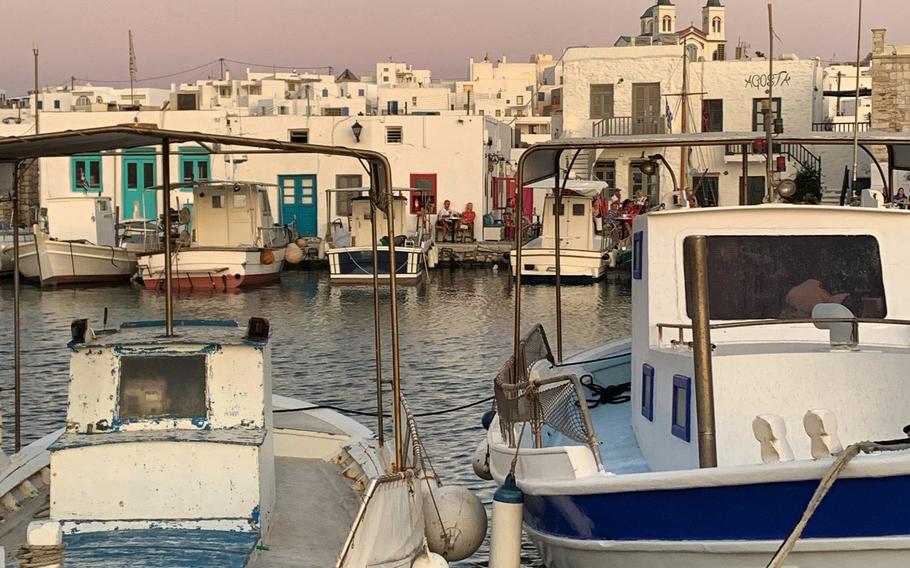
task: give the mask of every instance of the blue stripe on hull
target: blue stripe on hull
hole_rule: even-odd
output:
[[[573,539],[619,541],[652,540],[676,541],[693,540],[783,540],[800,518],[818,484],[816,480],[759,484],[586,495],[525,495],[524,523],[540,532]],[[845,478],[837,481],[806,527],[802,538],[836,538],[910,535],[910,475],[882,478]]]
[[[337,254],[338,260],[338,274],[347,275],[372,274],[373,270],[373,256],[372,251],[367,250],[363,251],[343,252]],[[408,274],[408,268],[409,252],[395,251],[396,274]],[[379,251],[378,266],[378,270],[379,274],[389,274],[389,255],[387,251]],[[418,262],[417,270],[419,273],[420,265]]]

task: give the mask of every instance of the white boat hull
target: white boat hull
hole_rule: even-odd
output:
[[[114,247],[97,245],[85,242],[61,241],[53,240],[39,233],[34,242],[21,243],[19,249],[19,271],[24,278],[38,282],[43,286],[73,283],[95,283],[128,281],[136,271],[136,256],[131,252]],[[4,250],[4,254],[12,258],[12,245],[8,245]]]
[[[256,248],[209,247],[194,247],[182,250],[172,255],[172,284],[176,289],[197,290],[224,290],[270,284],[279,280],[285,253],[285,248],[270,249],[273,256],[272,262],[264,263],[263,250]],[[139,255],[138,268],[139,274],[146,288],[155,290],[164,288],[164,253]]]
[[[373,282],[373,256],[372,247],[345,247],[332,249],[326,252],[330,270],[330,280],[335,283],[362,283],[367,284]],[[426,247],[402,247],[395,247],[395,268],[397,282],[404,284],[415,284],[424,274],[428,265],[428,252]],[[387,281],[389,277],[388,247],[381,246],[376,249],[379,255],[378,270],[378,276],[381,281]]]
[[[560,277],[571,280],[595,282],[605,275],[609,262],[609,251],[565,249],[560,251]],[[522,249],[522,278],[552,280],[556,275],[556,258],[555,249],[549,248],[536,248],[531,247]],[[515,276],[516,266],[515,253],[513,249],[510,253],[510,264],[512,268],[512,275]]]

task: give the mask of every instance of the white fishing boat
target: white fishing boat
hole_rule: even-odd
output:
[[[267,319],[251,317],[244,332],[234,321],[174,320],[174,295],[166,294],[164,321],[125,323],[117,330],[94,330],[86,319],[72,321],[69,348],[71,352],[66,427],[21,449],[19,294],[14,286],[15,455],[0,454],[0,504],[5,510],[0,536],[8,565],[18,559],[20,566],[122,567],[200,566],[229,567],[443,568],[449,561],[469,557],[484,540],[486,516],[481,502],[465,489],[441,486],[425,456],[414,419],[401,393],[395,277],[390,277],[391,380],[382,377],[380,288],[374,287],[376,433],[333,410],[272,394],[271,331]],[[19,161],[36,157],[160,145],[165,163],[170,159],[170,144],[205,141],[216,147],[244,146],[279,152],[315,153],[354,158],[371,169],[375,196],[391,183],[390,165],[384,156],[371,151],[162,130],[144,124],[62,132],[0,140],[0,159]],[[387,406],[392,408],[392,437],[385,432]],[[170,202],[170,183],[164,183],[164,202]],[[164,234],[170,234],[170,216],[164,217]]]
[[[604,200],[603,192],[608,187],[605,182],[593,181],[569,180],[564,189],[560,190],[560,210],[557,216],[556,207],[557,197],[551,194],[546,196],[541,217],[542,228],[540,236],[522,245],[522,273],[528,280],[554,281],[556,273],[556,238],[561,242],[559,249],[560,277],[568,282],[594,282],[603,277],[608,267],[615,265],[618,255],[611,237],[603,231],[596,231],[594,209],[597,200]],[[510,252],[510,262],[514,276],[516,263],[515,250]]]
[[[334,283],[372,283],[374,250],[377,254],[378,273],[380,280],[388,280],[390,268],[394,264],[397,280],[403,284],[415,284],[436,263],[434,243],[425,229],[410,230],[406,228],[407,211],[407,199],[397,194],[393,199],[392,205],[395,209],[393,216],[393,236],[388,236],[388,221],[385,212],[378,208],[372,208],[369,197],[359,196],[351,199],[351,214],[349,226],[339,218],[331,226],[331,234],[326,251],[330,272],[330,280]],[[388,238],[396,239],[394,262],[390,261]],[[374,249],[372,217],[374,210],[376,214],[376,234],[379,239]],[[347,191],[363,192],[363,187]]]
[[[739,568],[798,566],[802,568],[903,566],[910,562],[910,530],[904,520],[910,486],[910,440],[907,426],[910,395],[903,385],[903,370],[910,362],[907,334],[910,306],[900,291],[910,269],[900,236],[905,232],[902,212],[880,208],[769,205],[651,212],[635,219],[633,231],[632,335],[563,359],[560,330],[554,351],[539,325],[526,334],[496,378],[497,412],[478,454],[476,471],[510,487],[512,476],[523,494],[523,516],[515,516],[549,568],[685,566]],[[909,169],[910,136],[870,132],[859,143],[888,145],[894,169]],[[525,154],[520,171],[556,161],[547,152],[593,142],[565,140]],[[847,137],[831,137],[829,143],[849,144]],[[694,137],[679,137],[689,144],[701,143]],[[599,146],[622,147],[621,139]],[[494,544],[497,537],[497,513],[494,507]]]
[[[12,246],[14,237],[10,225],[0,226],[0,278],[11,276],[15,268],[14,255],[12,250]],[[27,244],[34,241],[34,236],[31,231],[25,232],[19,232],[18,239],[21,244]]]
[[[128,281],[136,271],[136,254],[118,246],[113,211],[109,197],[95,198],[95,210],[94,221],[97,237],[94,243],[85,239],[71,240],[53,239],[41,225],[34,225],[33,230],[34,239],[30,242],[20,242],[19,272],[25,278],[46,286],[69,284],[118,282]],[[13,258],[13,247],[10,243],[3,248],[4,255]]]
[[[291,229],[274,223],[266,185],[253,182],[220,181],[205,180],[191,184],[194,196],[192,208],[181,209],[181,223],[190,229],[184,231],[172,254],[172,285],[178,289],[197,290],[224,290],[263,285],[278,281],[285,257],[285,247],[293,246]],[[163,289],[165,256],[162,251],[138,254],[138,273],[147,289]]]

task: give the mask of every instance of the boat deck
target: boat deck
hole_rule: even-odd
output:
[[[323,568],[334,565],[341,550],[360,505],[359,495],[351,488],[351,482],[342,476],[338,467],[321,459],[276,458],[277,505],[271,521],[272,527],[269,535],[262,542],[268,549],[259,551],[250,565],[251,568]]]

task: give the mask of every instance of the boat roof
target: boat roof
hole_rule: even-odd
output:
[[[212,187],[218,187],[222,186],[226,187],[247,186],[277,187],[277,184],[267,182],[234,180],[236,181],[224,180],[202,179],[179,182],[172,182],[169,186],[173,189],[181,188]],[[164,188],[163,184],[151,186],[144,189],[153,190],[160,190]]]
[[[626,135],[591,138],[570,138],[545,141],[530,146],[520,157],[519,166],[523,185],[554,177],[558,172],[560,155],[564,152],[575,150],[606,150],[733,145],[748,145],[764,137],[762,132],[731,132],[661,134],[647,135]],[[895,170],[910,170],[910,132],[865,131],[856,134],[856,143],[861,146],[887,146],[889,154],[889,163]],[[853,145],[854,141],[854,132],[814,132],[787,132],[772,136],[772,143],[779,144]]]
[[[94,328],[95,338],[83,343],[70,342],[68,346],[74,350],[104,347],[117,347],[127,345],[170,345],[174,344],[195,345],[241,345],[262,346],[266,344],[267,340],[262,341],[252,340],[246,337],[246,330],[233,320],[176,319],[174,323],[174,335],[169,337],[165,335],[165,320],[159,320],[124,322],[117,328],[99,330]]]
[[[814,205],[779,203],[768,203],[750,206],[693,207],[679,208],[670,208],[662,210],[653,210],[648,212],[648,218],[684,215],[704,216],[718,215],[728,212],[734,212],[738,214],[755,215],[774,215],[784,212],[794,211],[803,214],[810,215],[822,213],[829,214],[833,212],[843,213],[847,212],[889,215],[910,215],[909,211],[891,208],[855,207],[845,207],[834,205]]]
[[[357,148],[288,142],[278,140],[162,129],[153,124],[133,123],[113,126],[62,131],[22,136],[11,136],[0,139],[0,161],[19,161],[28,159],[48,157],[63,157],[72,155],[160,145],[164,143],[197,143],[211,154],[229,154],[239,152],[233,148],[256,148],[281,153],[321,154],[355,158],[372,166],[374,184],[377,191],[383,191],[391,169],[387,158],[379,152]]]

